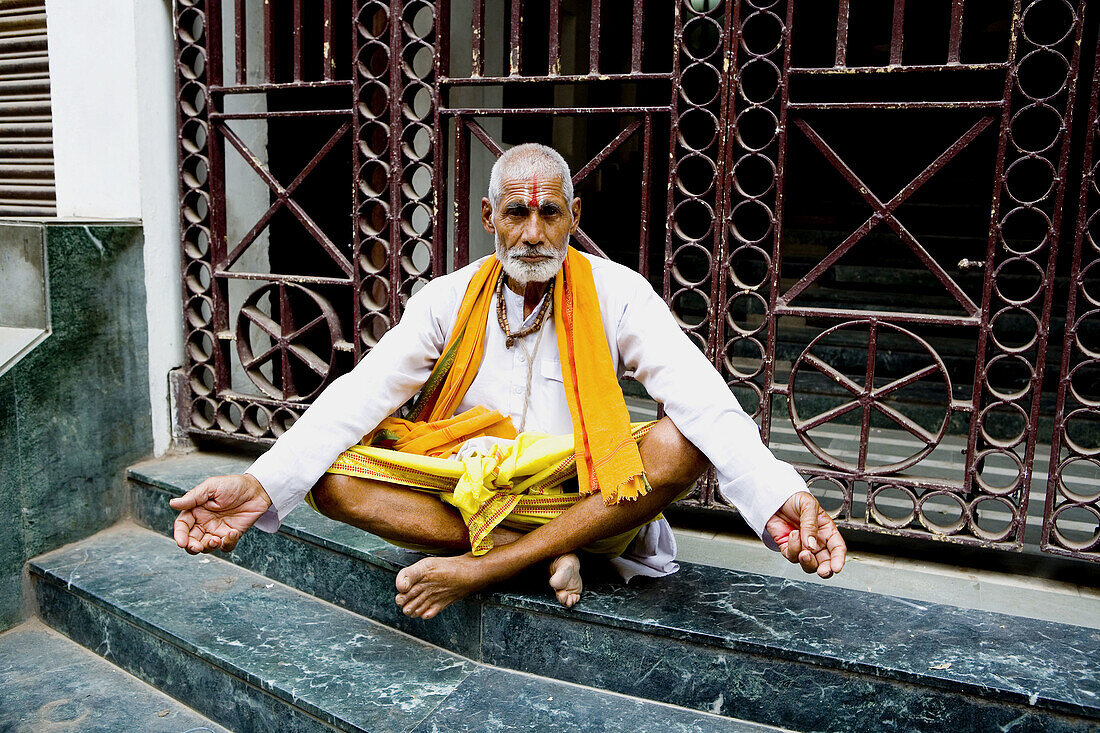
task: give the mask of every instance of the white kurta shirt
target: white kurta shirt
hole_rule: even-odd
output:
[[[791,465],[777,460],[761,442],[756,424],[741,408],[718,372],[681,330],[667,306],[641,275],[615,262],[585,255],[590,260],[607,343],[618,376],[630,370],[683,434],[706,455],[716,469],[721,493],[735,506],[752,529],[774,549],[774,543],[763,532],[764,524],[791,495],[807,486]],[[400,322],[347,374],[333,382],[295,424],[246,471],[258,479],[274,503],[255,525],[263,531],[273,532],[343,450],[357,442],[402,405],[425,383],[454,325],[461,300],[481,259],[450,275],[434,279],[409,300]],[[523,347],[506,348],[504,335],[497,322],[495,297],[487,319],[483,363],[457,411],[483,405],[511,416],[518,429],[523,414],[529,363]],[[564,391],[553,318],[546,321],[536,354],[537,333],[523,339],[534,360],[525,429],[552,434],[572,433],[573,427]],[[663,575],[675,571],[675,545],[666,521],[650,524],[618,567],[623,574]],[[505,303],[512,332],[521,330],[522,298],[505,287]]]

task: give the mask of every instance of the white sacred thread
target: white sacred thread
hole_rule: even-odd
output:
[[[528,352],[526,344],[526,336],[517,340],[527,361],[527,370],[523,409],[520,423],[517,433],[521,433],[524,431],[532,389],[533,371],[543,335],[546,329],[544,324],[551,318],[553,305],[552,298],[542,322],[535,343],[533,355]],[[550,299],[550,292],[543,296]]]

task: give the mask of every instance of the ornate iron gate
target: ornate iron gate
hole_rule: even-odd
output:
[[[320,3],[177,0],[181,224],[189,383],[186,428],[195,435],[266,443],[281,434],[326,384],[357,361],[397,319],[406,299],[431,277],[461,265],[486,246],[472,238],[468,204],[480,170],[474,159],[535,137],[566,150],[580,195],[614,216],[587,214],[577,246],[631,264],[655,283],[691,338],[714,362],[775,450],[795,463],[842,526],[1005,549],[1022,547],[1040,427],[1056,411],[1042,542],[1046,551],[1100,560],[1100,419],[1097,275],[1096,78],[1088,108],[1084,165],[1072,154],[1081,44],[1086,35],[1085,0],[1006,0],[995,7],[956,0],[924,4],[751,0],[577,1],[324,0]],[[1069,286],[1064,344],[1049,336],[1061,326],[1059,245],[1067,184],[1081,183]],[[709,481],[686,501],[707,509],[728,510]],[[1041,400],[1050,346],[1061,347],[1061,376]],[[947,232],[930,224],[950,208]],[[606,221],[631,221],[628,237]]]

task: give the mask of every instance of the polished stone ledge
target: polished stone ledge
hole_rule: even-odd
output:
[[[217,558],[181,554],[170,539],[126,523],[81,542],[35,559],[30,566],[43,620],[66,635],[233,730],[321,731],[335,729],[361,731],[490,731],[531,730],[624,731],[652,730],[704,733],[765,731],[764,726],[485,666],[427,644]]]
[[[228,733],[225,729],[36,621],[30,621],[0,635],[0,731],[113,731],[136,730],[151,733],[178,733],[186,730]]]
[[[923,727],[925,716],[950,713],[963,729],[992,729],[1023,719],[1038,730],[1089,730],[1100,718],[1100,637],[1096,630],[686,563],[676,576],[626,585],[590,575],[582,603],[569,611],[556,603],[539,578],[531,577],[470,599],[431,622],[413,622],[394,612],[392,572],[418,557],[350,528],[330,521],[303,507],[291,513],[278,536],[250,533],[230,558],[264,574],[286,559],[278,578],[470,657],[503,666],[733,716],[800,728],[842,730],[832,723],[854,723],[866,710],[879,710],[900,728]],[[165,501],[214,473],[244,470],[246,460],[197,453],[131,467],[131,507],[137,520],[162,532],[170,531],[171,514]],[[792,707],[783,701],[808,695],[829,695],[840,704],[824,719],[810,707]],[[372,579],[352,600],[344,582],[350,561]],[[567,657],[574,662],[561,664],[565,650],[585,650]]]

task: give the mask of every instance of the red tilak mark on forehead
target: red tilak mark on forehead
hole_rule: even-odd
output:
[[[531,187],[529,204],[531,208],[538,209],[538,189],[540,182],[539,178],[537,174],[532,174],[531,181]]]

